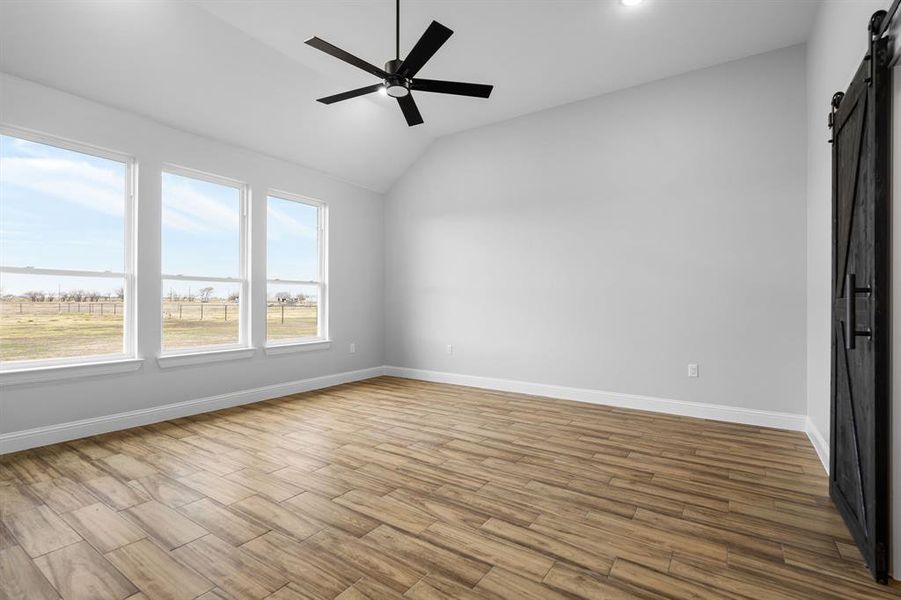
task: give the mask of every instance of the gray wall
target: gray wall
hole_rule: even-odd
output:
[[[139,230],[138,303],[141,308],[137,325],[139,354],[148,360],[137,373],[3,389],[0,395],[0,434],[162,405],[307,378],[383,365],[382,351],[383,285],[382,252],[382,196],[292,164],[168,128],[160,124],[16,78],[3,75],[0,79],[0,122],[132,154],[139,162],[138,215]],[[155,361],[160,339],[160,230],[159,173],[163,161],[250,183],[253,202],[251,217],[254,244],[251,262],[257,280],[251,294],[252,302],[265,303],[265,201],[267,186],[320,199],[329,203],[330,333],[335,342],[329,350],[266,357],[260,350],[252,359],[161,370]],[[265,343],[264,316],[259,310],[252,324],[254,346]],[[356,354],[348,354],[349,341],[356,341]]]
[[[510,379],[792,413],[805,413],[805,88],[804,49],[800,45],[538,113],[439,140],[385,197],[386,361],[390,365]],[[700,378],[687,378],[689,362],[700,363]]]

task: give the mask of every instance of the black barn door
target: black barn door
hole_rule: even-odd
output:
[[[869,58],[862,63],[846,93],[834,95],[831,121],[833,130],[832,345],[830,495],[842,515],[876,580],[887,580],[890,440],[889,435],[889,269],[890,79],[888,39],[873,41]]]

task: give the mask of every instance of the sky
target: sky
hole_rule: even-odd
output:
[[[7,266],[123,272],[125,263],[124,213],[126,204],[126,164],[7,136],[0,136],[0,264]],[[162,176],[162,273],[198,277],[239,277],[239,252],[240,192],[235,188],[164,172]],[[267,257],[269,278],[308,280],[317,279],[317,208],[280,198],[268,198]],[[17,294],[36,289],[56,293],[58,289],[91,289],[110,295],[124,283],[118,278],[86,278],[2,273],[0,277],[1,294]],[[209,285],[215,287],[213,297],[226,297],[235,284],[171,281],[163,281],[161,289],[164,296],[171,291],[181,294]],[[269,284],[270,296],[280,291],[308,294],[308,289],[282,284]]]

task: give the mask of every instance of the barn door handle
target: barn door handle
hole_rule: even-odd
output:
[[[856,323],[856,298],[857,294],[865,294],[869,295],[871,292],[871,287],[857,287],[856,280],[856,275],[852,273],[846,274],[845,291],[845,343],[846,349],[856,349],[856,337],[870,337],[871,333],[870,329],[858,330]]]

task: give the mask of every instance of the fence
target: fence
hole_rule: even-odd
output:
[[[36,315],[47,316],[70,314],[75,315],[122,316],[124,312],[123,302],[98,301],[80,302],[36,302],[15,300],[0,302],[0,313],[7,317]],[[236,320],[239,315],[239,307],[238,303],[169,302],[163,301],[162,306],[162,315],[164,319],[225,321]],[[294,303],[267,303],[267,320],[276,320],[282,323],[303,311],[304,315],[317,308],[317,302],[307,302]]]
[[[197,302],[177,303],[164,302],[162,308],[163,315],[164,319],[192,320],[219,320],[223,321],[236,320],[239,314],[239,305],[236,303],[211,303]]]
[[[65,302],[58,302],[2,301],[0,305],[0,310],[7,315],[42,315],[65,314],[89,314],[119,316],[123,315],[123,303],[107,301]]]
[[[226,321],[237,318],[239,307],[237,303],[227,304],[201,303],[164,303],[163,308],[164,318],[187,320],[221,320]],[[277,320],[281,323],[301,313],[306,314],[311,308],[315,309],[318,305],[313,302],[304,302],[291,304],[281,303],[267,303],[267,320]]]
[[[289,318],[300,315],[310,315],[310,310],[303,310],[303,313],[298,312],[303,309],[313,309],[314,311],[318,308],[318,304],[314,302],[301,302],[292,304],[280,303],[267,303],[267,320],[277,320],[284,325],[286,318],[286,308]]]

